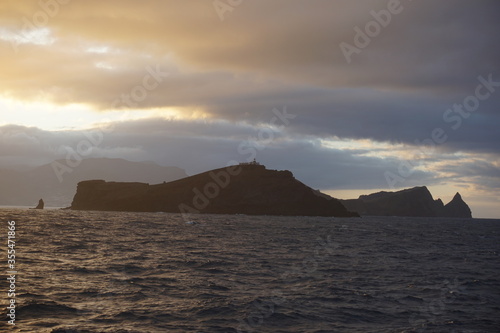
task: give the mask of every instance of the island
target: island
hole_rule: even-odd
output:
[[[34,208],[30,208],[33,209],[42,209],[43,211],[44,207],[44,203],[43,199],[40,199],[37,206]]]
[[[120,211],[151,212],[231,214],[300,216],[322,216],[349,217],[360,216],[356,213],[348,211],[340,201],[307,186],[296,179],[290,171],[269,170],[255,161],[213,170],[174,181],[151,185],[146,183],[128,182],[107,182],[103,180],[92,180],[79,182],[70,209],[75,210]]]
[[[357,212],[363,216],[391,216],[426,217],[442,217],[465,218],[471,218],[472,214],[470,208],[463,200],[458,192],[449,203],[444,205],[441,199],[434,200],[430,192],[427,187],[421,186],[394,192],[379,192],[367,195],[361,195],[358,199],[340,200],[346,208]]]

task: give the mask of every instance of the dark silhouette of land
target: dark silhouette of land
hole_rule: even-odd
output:
[[[44,203],[43,199],[40,199],[37,206],[34,208],[32,209],[44,209]]]
[[[154,185],[143,183],[106,182],[102,180],[94,180],[79,182],[77,190],[70,209],[81,210],[137,211],[144,212],[201,213],[229,214],[270,215],[305,216],[359,216],[355,213],[349,212],[337,199],[321,194],[295,179],[290,171],[267,170],[264,166],[254,162],[210,171],[175,181]]]
[[[38,198],[43,197],[46,205],[54,207],[62,207],[69,206],[75,194],[78,182],[90,179],[104,179],[110,181],[135,181],[151,183],[160,183],[164,181],[171,181],[183,178],[187,176],[184,170],[176,167],[161,166],[151,162],[134,162],[121,159],[100,158],[83,159],[77,166],[74,161],[60,160],[28,170],[16,170],[0,169],[0,205],[30,206]],[[59,178],[56,173],[59,172]]]
[[[361,196],[357,199],[341,200],[345,207],[350,210],[358,212],[361,216],[402,216],[425,217],[447,217],[470,218],[472,217],[471,211],[469,207],[463,200],[458,192],[448,204],[444,205],[441,199],[434,200],[430,192],[424,185],[423,187],[416,187],[395,192],[380,192]]]

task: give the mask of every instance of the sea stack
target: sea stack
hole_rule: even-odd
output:
[[[467,218],[471,218],[472,216],[471,211],[468,205],[464,201],[459,193],[457,192],[451,201],[443,207],[442,216],[450,217]]]
[[[400,216],[423,217],[442,217],[465,218],[471,218],[472,216],[470,208],[463,200],[459,193],[456,194],[452,201],[444,205],[441,199],[434,200],[429,190],[424,186],[420,187],[416,187],[395,192],[379,192],[367,195],[362,195],[357,199],[342,200],[342,202],[347,209],[358,212],[361,216]]]
[[[40,199],[38,205],[33,209],[44,209],[44,203],[43,199]]]

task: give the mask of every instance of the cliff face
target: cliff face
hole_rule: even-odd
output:
[[[72,202],[71,209],[80,210],[107,210],[118,211],[122,210],[139,211],[144,211],[138,204],[138,200],[147,193],[149,185],[144,183],[112,182],[106,182],[103,180],[91,180],[78,183],[77,190]]]
[[[147,211],[159,211],[179,213],[201,213],[267,215],[312,216],[357,216],[357,214],[347,211],[340,201],[325,195],[319,194],[294,178],[291,172],[270,170],[260,165],[240,165],[207,172],[175,181],[156,185],[151,185],[140,183],[129,183],[107,182],[100,180],[85,181],[78,184],[77,191],[70,209],[81,210]]]
[[[187,176],[184,170],[174,167],[167,167],[148,162],[133,162],[121,159],[97,158],[90,158],[77,161],[69,167],[67,160],[56,160],[51,163],[28,170],[13,171],[9,170],[0,170],[0,205],[9,205],[32,206],[39,198],[43,198],[46,206],[58,207],[69,206],[74,196],[77,185],[80,181],[88,179],[103,179],[120,182],[131,181],[136,181],[148,183],[153,183],[178,180]]]
[[[361,195],[358,199],[342,200],[342,202],[347,209],[356,211],[361,215],[386,216],[405,216],[428,217],[452,217],[471,218],[471,212],[469,208],[458,193],[452,201],[445,206],[440,199],[434,200],[429,190],[425,187],[417,187],[396,192],[380,192],[368,195]]]
[[[472,216],[471,211],[469,207],[463,200],[460,194],[457,192],[453,199],[446,205],[444,206],[442,216],[453,217],[467,217],[471,218]]]

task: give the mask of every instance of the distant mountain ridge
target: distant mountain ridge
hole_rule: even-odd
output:
[[[448,204],[444,205],[441,199],[434,200],[430,192],[427,187],[423,186],[403,190],[395,192],[379,192],[367,195],[361,195],[358,199],[340,200],[347,209],[358,212],[360,215],[383,216],[404,216],[427,217],[448,217],[471,218],[472,214],[470,208],[463,200],[458,192]]]
[[[13,205],[28,206],[35,205],[40,198],[44,199],[46,206],[59,207],[66,207],[70,205],[75,193],[78,182],[89,179],[104,179],[110,181],[139,181],[149,183],[167,182],[186,177],[186,172],[182,169],[175,167],[167,167],[158,165],[152,162],[133,162],[122,159],[102,158],[82,159],[79,165],[62,174],[62,183],[58,178],[51,163],[27,171],[5,170],[0,170],[0,205]],[[55,164],[66,165],[65,159],[52,162]]]
[[[78,184],[77,192],[70,209],[79,210],[140,211],[149,212],[196,213],[231,214],[266,215],[308,216],[357,216],[357,214],[347,211],[340,201],[326,195],[320,195],[314,190],[295,179],[290,171],[267,170],[264,166],[256,164],[247,164],[213,170],[164,184],[151,185],[140,183],[106,182],[102,180],[83,181]]]

